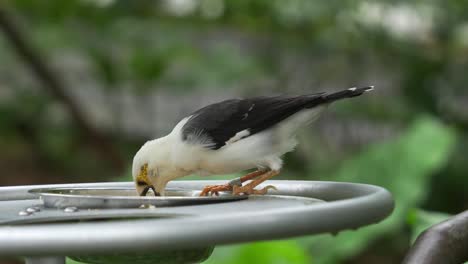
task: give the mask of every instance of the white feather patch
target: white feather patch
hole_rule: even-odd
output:
[[[237,141],[250,135],[250,130],[249,132],[248,128],[237,133],[231,138],[226,142],[226,145],[231,144]]]
[[[196,145],[200,145],[204,147],[209,148],[215,145],[215,144],[210,138],[205,135],[203,129],[199,129],[186,136],[187,137],[186,141],[190,144]],[[183,127],[193,116],[189,116],[181,120],[175,127],[171,133],[176,134],[179,139],[180,137],[181,131]]]
[[[201,129],[199,129],[188,135],[186,141],[191,143],[192,144],[196,145],[200,145],[204,147],[209,148],[215,145],[215,144],[210,138],[205,135],[203,130]]]

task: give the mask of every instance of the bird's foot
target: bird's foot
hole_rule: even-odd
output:
[[[246,195],[252,194],[263,195],[267,193],[269,189],[272,189],[277,190],[276,186],[269,185],[259,190],[255,190],[254,188],[265,181],[278,174],[279,174],[279,171],[275,170],[271,170],[264,173],[254,179],[249,183],[243,186],[233,186],[233,195],[248,194]]]
[[[200,196],[210,196],[214,195],[218,196],[219,194],[219,192],[226,191],[232,191],[233,189],[233,187],[232,186],[228,184],[223,184],[225,185],[209,185],[205,187],[204,188],[200,194]]]
[[[248,185],[244,186],[233,186],[233,192],[232,190],[233,195],[240,195],[244,194],[248,195],[252,194],[257,195],[265,195],[268,191],[270,189],[277,190],[277,188],[275,186],[271,185],[269,185],[259,190],[254,189],[254,186],[251,186]]]
[[[242,177],[234,179],[223,185],[209,185],[204,188],[200,194],[200,196],[219,195],[219,192],[224,191],[232,191],[232,195],[238,195],[245,194],[247,195],[252,194],[263,195],[267,193],[269,189],[277,190],[276,186],[269,185],[259,190],[255,190],[254,188],[263,182],[280,173],[278,170],[271,170],[269,171],[256,171]],[[243,181],[244,182],[248,180],[252,180],[248,184],[242,185]]]

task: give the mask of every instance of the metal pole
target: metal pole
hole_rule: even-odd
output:
[[[25,263],[28,264],[65,264],[65,257],[58,256],[55,256],[51,257],[26,257],[25,259]]]
[[[467,210],[445,221],[431,227],[422,233],[417,239],[403,261],[403,264],[417,264],[421,263],[432,264],[442,263],[449,264],[456,264],[468,261],[468,210]]]

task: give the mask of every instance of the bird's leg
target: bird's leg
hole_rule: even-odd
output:
[[[252,172],[243,176],[239,178],[234,179],[230,181],[226,184],[220,185],[209,185],[205,187],[204,188],[200,194],[200,196],[206,196],[210,194],[213,195],[213,194],[217,195],[221,191],[231,191],[233,190],[233,186],[242,186],[243,181],[244,182],[255,178],[266,173],[266,171],[262,170],[258,170],[253,172]]]
[[[276,191],[276,187],[269,185],[265,187],[260,190],[255,190],[254,188],[263,182],[279,174],[279,170],[270,170],[272,171],[265,172],[260,176],[254,179],[249,183],[244,186],[233,186],[233,195],[239,195],[243,193],[246,194],[257,194],[262,195],[266,194],[269,189],[275,189]]]
[[[242,183],[244,182],[255,178],[266,173],[268,171],[264,170],[258,170],[253,172],[252,172],[241,177],[240,178],[240,182]]]

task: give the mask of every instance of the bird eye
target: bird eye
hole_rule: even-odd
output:
[[[143,186],[147,185],[147,183],[143,181],[137,181],[137,185],[139,186]]]

